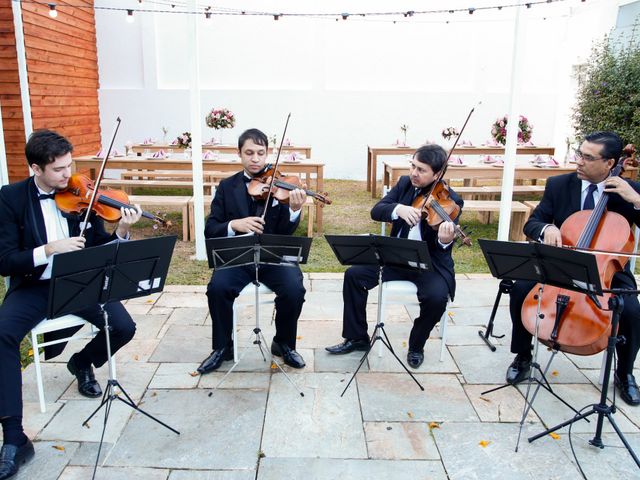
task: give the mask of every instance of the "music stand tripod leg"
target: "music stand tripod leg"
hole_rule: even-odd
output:
[[[606,351],[605,371],[599,403],[592,406],[588,412],[583,413],[533,436],[527,439],[530,443],[540,438],[592,415],[597,413],[598,417],[594,438],[588,442],[592,445],[600,448],[604,448],[604,444],[602,441],[602,431],[604,419],[606,417],[638,467],[640,468],[640,460],[635,453],[616,423],[612,416],[615,411],[615,405],[608,405],[608,390],[610,378],[610,373],[616,345],[620,339],[615,335],[618,330],[619,317],[624,308],[624,302],[622,298],[617,295],[613,295],[609,300],[609,308],[613,311],[611,329]]]
[[[385,347],[386,347],[423,392],[424,388],[413,374],[396,354],[391,344],[384,328],[384,324],[382,320],[382,298],[383,290],[382,275],[383,269],[380,265],[378,275],[378,299],[377,320],[372,337],[373,339],[368,348],[361,359],[359,364],[341,395],[342,396],[350,386],[365,360],[368,360],[368,356],[375,343],[380,340]]]
[[[112,356],[110,340],[110,332],[111,328],[109,324],[108,313],[102,304],[100,307],[104,321],[105,340],[107,349],[107,362],[109,366],[109,378],[107,384],[101,403],[81,425],[88,426],[88,422],[94,417],[101,408],[105,407],[105,412],[102,431],[92,477],[93,480],[96,474],[107,425],[112,405],[113,400],[118,400],[134,409],[157,423],[179,435],[181,433],[138,407],[123,387],[114,377],[113,365],[111,361]],[[118,391],[126,396],[126,400],[122,398],[116,393]]]
[[[485,331],[479,330],[478,333],[479,335],[492,352],[496,352],[496,347],[489,338],[491,337],[500,339],[504,337],[505,335],[498,336],[493,334],[494,322],[501,298],[502,294],[509,294],[513,285],[513,280],[504,279],[499,283],[499,288],[490,317],[489,321],[485,328]]]

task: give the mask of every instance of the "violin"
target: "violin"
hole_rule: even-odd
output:
[[[288,204],[290,192],[295,189],[303,189],[307,195],[312,197],[321,202],[321,206],[332,203],[328,197],[327,192],[320,194],[302,187],[302,183],[299,177],[294,175],[286,176],[277,170],[274,165],[268,164],[262,172],[254,176],[248,185],[248,194],[257,200],[266,200],[270,192],[273,198],[284,204]]]
[[[538,332],[538,339],[547,346],[578,355],[591,355],[606,349],[610,333],[612,312],[600,309],[602,305],[607,305],[611,294],[606,292],[599,301],[595,295],[589,295],[546,285],[541,299]],[[590,249],[620,253],[620,255],[595,254],[603,290],[610,289],[613,276],[624,269],[629,258],[628,254],[634,252],[634,236],[628,221],[621,215],[615,212],[605,211],[609,196],[605,189],[594,209],[575,212],[564,221],[560,229],[563,245],[573,246],[577,249]],[[521,310],[523,324],[527,330],[533,334],[536,328],[536,323],[540,283],[528,293]],[[622,157],[611,173],[612,177],[620,175],[624,161]]]
[[[56,193],[55,198],[56,205],[60,211],[70,214],[83,214],[87,211],[91,197],[96,190],[94,181],[86,175],[77,173],[71,176],[66,189]],[[120,190],[99,188],[96,193],[96,198],[94,203],[92,209],[98,216],[108,222],[116,222],[120,220],[121,216],[121,208],[136,208],[129,204],[129,200],[127,194]],[[147,212],[143,211],[142,216],[160,223],[164,226],[171,226],[169,222],[160,217]]]
[[[450,196],[449,188],[444,180],[437,180],[429,193],[420,193],[414,200],[412,204],[413,208],[421,209],[422,219],[426,220],[429,226],[437,230],[443,221],[454,222],[460,214],[461,208]],[[473,245],[471,239],[463,230],[459,225],[454,223],[454,232],[455,238],[460,240],[463,245],[469,246]]]

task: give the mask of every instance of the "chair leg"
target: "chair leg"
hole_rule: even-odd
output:
[[[440,355],[439,359],[442,363],[444,359],[444,354],[446,347],[446,335],[448,320],[448,309],[446,309],[442,316],[440,322],[441,347],[440,351]]]
[[[37,340],[37,336],[33,331],[31,334],[32,349],[36,374],[36,378],[38,393],[40,407],[40,411],[45,414],[46,410],[46,406],[44,394],[44,389],[42,376],[41,369],[41,365],[39,355],[39,345]]]
[[[232,328],[231,337],[233,342],[233,346],[234,364],[238,362],[238,344],[236,332],[237,326],[237,307],[236,302],[234,302],[233,309]]]

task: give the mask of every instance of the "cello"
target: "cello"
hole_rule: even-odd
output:
[[[601,305],[607,305],[611,294],[606,292],[599,300],[594,296],[590,297],[585,294],[546,285],[539,300],[540,284],[537,284],[526,297],[521,310],[523,326],[533,335],[536,329],[538,301],[540,300],[540,318],[538,326],[538,339],[544,344],[552,348],[578,355],[590,355],[600,352],[606,348],[611,328],[611,310],[602,310]],[[634,248],[634,236],[628,221],[620,214],[605,210],[610,196],[605,189],[593,210],[583,210],[575,212],[564,221],[560,228],[563,245],[585,250],[587,249],[619,253],[619,255],[595,254],[601,283],[604,290],[610,289],[614,275],[624,269]],[[610,176],[620,176],[625,159],[621,158],[611,171]]]

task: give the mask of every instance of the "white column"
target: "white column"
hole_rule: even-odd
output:
[[[202,123],[199,76],[199,55],[198,26],[200,19],[198,15],[189,15],[189,26],[188,30],[189,40],[190,104],[190,118],[192,141],[192,170],[193,178],[195,235],[196,259],[205,261],[206,255],[204,233],[203,174],[202,157],[202,136],[201,127]],[[196,0],[188,0],[187,9],[191,11],[198,11]]]
[[[504,241],[509,240],[509,234],[511,215],[511,205],[513,194],[513,186],[515,173],[517,140],[519,117],[519,96],[521,89],[522,70],[521,65],[521,50],[523,34],[520,24],[520,20],[522,0],[519,0],[514,23],[513,46],[512,58],[511,79],[505,152],[505,157],[503,173],[500,212],[498,230],[498,240]]]
[[[26,60],[26,54],[24,40],[23,26],[21,12],[21,4],[17,1],[11,1],[12,5],[16,46],[18,69],[20,85],[21,97],[25,135],[26,140],[30,136],[33,130],[30,103],[30,99]]]

